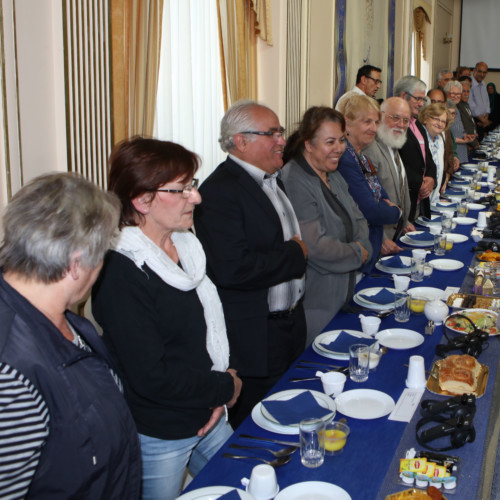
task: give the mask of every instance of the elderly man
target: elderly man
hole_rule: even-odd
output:
[[[408,179],[411,204],[408,220],[412,223],[417,215],[417,208],[422,216],[430,217],[430,207],[429,196],[434,188],[436,180],[436,166],[432,158],[425,129],[417,120],[420,109],[424,106],[426,85],[421,79],[411,75],[407,75],[398,80],[394,87],[394,94],[404,99],[409,104],[411,116],[407,136],[407,140],[400,150],[400,156],[403,162]]]
[[[484,132],[492,123],[489,119],[490,107],[490,103],[489,98],[484,80],[488,71],[488,67],[485,62],[478,62],[473,70],[472,81],[472,85],[468,104],[477,123],[479,138],[481,139]]]
[[[453,76],[453,72],[451,70],[447,69],[443,69],[438,72],[437,77],[437,88],[443,90],[445,86],[448,82],[452,80]]]
[[[305,347],[306,325],[302,301],[307,252],[305,244],[300,238],[298,221],[277,175],[283,163],[284,131],[276,115],[272,110],[253,101],[242,101],[233,105],[222,118],[220,143],[223,150],[229,153],[227,160],[219,165],[201,186],[202,203],[195,211],[195,227],[206,253],[209,274],[217,286],[224,310],[231,353],[231,363],[243,381],[243,389],[237,405],[231,409],[230,421],[234,428],[249,414],[256,403],[261,400]]]
[[[455,73],[455,79],[460,81],[460,77],[461,78],[464,76],[471,77],[471,69],[468,67],[462,66],[458,66]]]
[[[381,76],[381,69],[371,65],[365,65],[358,69],[356,80],[356,84],[351,90],[340,97],[335,108],[338,112],[343,101],[353,94],[367,95],[368,96],[374,98],[382,83]]]
[[[408,127],[411,115],[408,103],[399,97],[391,97],[382,103],[381,108],[382,119],[375,140],[368,146],[363,151],[370,159],[376,170],[379,180],[393,202],[401,208],[401,218],[398,224],[384,226],[384,239],[381,254],[399,253],[402,249],[394,242],[404,232],[414,230],[414,226],[408,221],[411,205],[407,177],[398,151],[406,141]]]
[[[477,139],[477,129],[475,121],[468,103],[470,95],[471,83],[471,78],[464,76],[459,79],[462,86],[461,100],[457,105],[457,109],[460,114],[465,133],[474,136],[474,141],[468,145],[472,149],[477,149],[479,146],[479,142]]]

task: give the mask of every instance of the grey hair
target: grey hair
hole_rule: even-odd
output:
[[[456,109],[456,103],[450,99],[448,99],[445,104],[447,109]]]
[[[229,152],[235,148],[234,135],[241,132],[255,129],[255,124],[253,119],[252,110],[258,107],[270,109],[252,100],[241,100],[238,101],[228,109],[221,121],[221,130],[219,140],[222,151]],[[256,139],[250,134],[249,139],[250,142]]]
[[[443,89],[446,93],[450,91],[452,87],[456,87],[460,89],[461,92],[463,89],[462,85],[459,81],[455,80],[456,81],[451,80],[445,85],[444,89]]]
[[[12,199],[5,211],[3,219],[4,227],[4,237],[0,250],[0,264],[5,271],[18,273],[24,277],[45,283],[57,282],[63,278],[69,270],[73,258],[78,257],[82,266],[93,269],[99,265],[109,247],[113,234],[118,227],[120,208],[120,202],[114,194],[104,192],[93,184],[74,174],[68,173],[51,173],[36,178],[21,189]]]
[[[416,90],[421,90],[425,92],[427,87],[425,83],[420,79],[412,75],[406,75],[401,78],[395,83],[393,92],[394,96],[400,97],[403,92],[407,94],[414,94]]]
[[[448,69],[441,69],[437,74],[437,80],[440,80],[443,76],[444,74],[449,73],[453,73],[452,70]]]

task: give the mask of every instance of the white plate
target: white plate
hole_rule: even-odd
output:
[[[446,271],[454,271],[462,268],[464,265],[463,263],[457,260],[449,259],[434,259],[429,262],[435,270]]]
[[[337,406],[337,410],[345,416],[365,420],[374,419],[382,417],[391,413],[395,406],[394,400],[387,394],[380,391],[368,389],[356,389],[341,393],[336,399]]]
[[[431,221],[427,221],[423,220],[421,216],[418,217],[415,222],[420,225],[428,227],[432,225],[441,225],[441,221],[435,221],[436,218],[440,217],[439,215],[435,214],[431,214]]]
[[[445,300],[446,296],[444,291],[440,289],[432,287],[417,287],[413,288],[407,289],[407,293],[412,296],[416,295],[417,296],[421,296],[425,297],[430,300],[436,299]]]
[[[476,169],[478,168],[478,164],[474,163],[465,163],[461,165],[460,164],[460,168],[471,169]]]
[[[452,200],[458,201],[464,198],[465,197],[465,193],[464,192],[460,193],[456,192],[458,193],[451,193],[453,194],[446,193],[446,197]],[[417,220],[418,222],[418,219]]]
[[[334,354],[317,348],[313,341],[312,345],[313,351],[319,355],[324,357],[327,358],[337,360],[348,360],[349,356],[338,354]]]
[[[401,235],[400,241],[405,244],[408,245],[416,247],[431,247],[434,243],[430,241],[429,242],[413,240],[404,234],[402,237]]]
[[[231,491],[236,489],[240,496],[241,500],[255,500],[253,496],[243,490],[237,488],[225,486],[211,486],[198,489],[184,494],[177,498],[177,500],[213,500],[217,499],[221,496]]]
[[[298,435],[299,431],[298,426],[287,426],[279,424],[274,423],[263,416],[262,411],[262,406],[260,402],[252,409],[251,414],[252,418],[256,425],[266,430],[280,434],[287,435]],[[331,408],[334,413],[336,405],[333,400],[324,394],[320,393],[328,399],[328,404],[333,406],[328,406],[326,407]],[[294,389],[289,391],[295,391],[294,396],[308,389]],[[312,391],[310,392],[316,393],[316,391]]]
[[[347,360],[349,359],[349,353],[334,352],[328,349],[321,345],[323,343],[329,343],[334,341],[342,331],[348,334],[361,339],[373,339],[373,336],[365,335],[363,332],[359,331],[343,329],[344,330],[336,330],[325,332],[319,335],[314,339],[313,344],[313,349],[315,346],[318,351],[326,354],[329,357],[334,356],[330,359]]]
[[[324,408],[330,409],[333,412],[321,418],[326,422],[334,418],[336,409],[335,402],[327,395],[318,391],[310,390],[317,403]],[[292,389],[283,391],[273,394],[265,399],[265,401],[286,401],[306,391],[302,389]],[[261,412],[264,417],[265,418],[275,424],[282,425],[269,413],[265,407],[261,404]],[[294,424],[290,424],[290,426],[283,426],[286,427],[297,427],[299,423]]]
[[[375,266],[378,270],[392,274],[400,274],[402,275],[411,273],[411,267],[403,268],[393,268],[385,266],[383,264],[384,259],[391,258],[389,257],[383,258],[378,260]],[[402,261],[404,265],[411,266],[411,257],[401,256]]]
[[[275,500],[352,500],[350,495],[342,488],[336,485],[330,483],[317,481],[308,481],[292,485],[282,490],[275,498]]]
[[[474,203],[469,203],[468,201],[467,206],[468,208],[472,210],[482,210],[486,208],[486,206],[482,204]]]
[[[378,304],[364,299],[359,295],[368,295],[366,296],[374,295],[384,288],[391,292],[395,293],[397,291],[393,288],[385,287],[374,287],[361,290],[354,295],[353,299],[355,303],[366,308],[378,311],[384,311],[382,310],[392,309],[393,303],[382,304]]]
[[[421,345],[424,341],[424,337],[416,331],[406,329],[394,328],[379,331],[374,338],[378,339],[380,344],[391,349],[401,350],[410,349]]]
[[[454,243],[462,243],[468,240],[469,239],[468,236],[457,233],[447,233],[447,239],[451,240]]]
[[[454,216],[453,221],[460,225],[472,225],[477,223],[477,219],[476,218],[468,217],[455,217]]]

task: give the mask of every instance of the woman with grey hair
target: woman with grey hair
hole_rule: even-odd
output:
[[[1,386],[0,453],[1,497],[78,498],[138,498],[140,493],[140,458],[138,438],[133,420],[121,392],[121,383],[114,371],[112,361],[93,326],[86,320],[70,312],[68,308],[85,297],[100,270],[103,258],[118,223],[119,203],[115,196],[103,192],[95,186],[72,173],[47,174],[34,180],[14,195],[4,214],[4,238],[0,251],[0,298],[1,352],[0,375]]]

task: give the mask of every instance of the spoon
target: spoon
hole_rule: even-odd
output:
[[[293,456],[289,455],[284,457],[277,458],[271,461],[266,460],[258,457],[242,456],[236,455],[229,453],[223,453],[223,458],[244,459],[251,459],[260,461],[272,466],[274,468],[282,466],[290,462]]]
[[[267,451],[273,455],[278,458],[288,456],[296,452],[298,447],[294,446],[291,446],[277,450],[277,451],[262,447],[247,446],[236,444],[230,444],[229,447],[239,449],[263,450]]]

